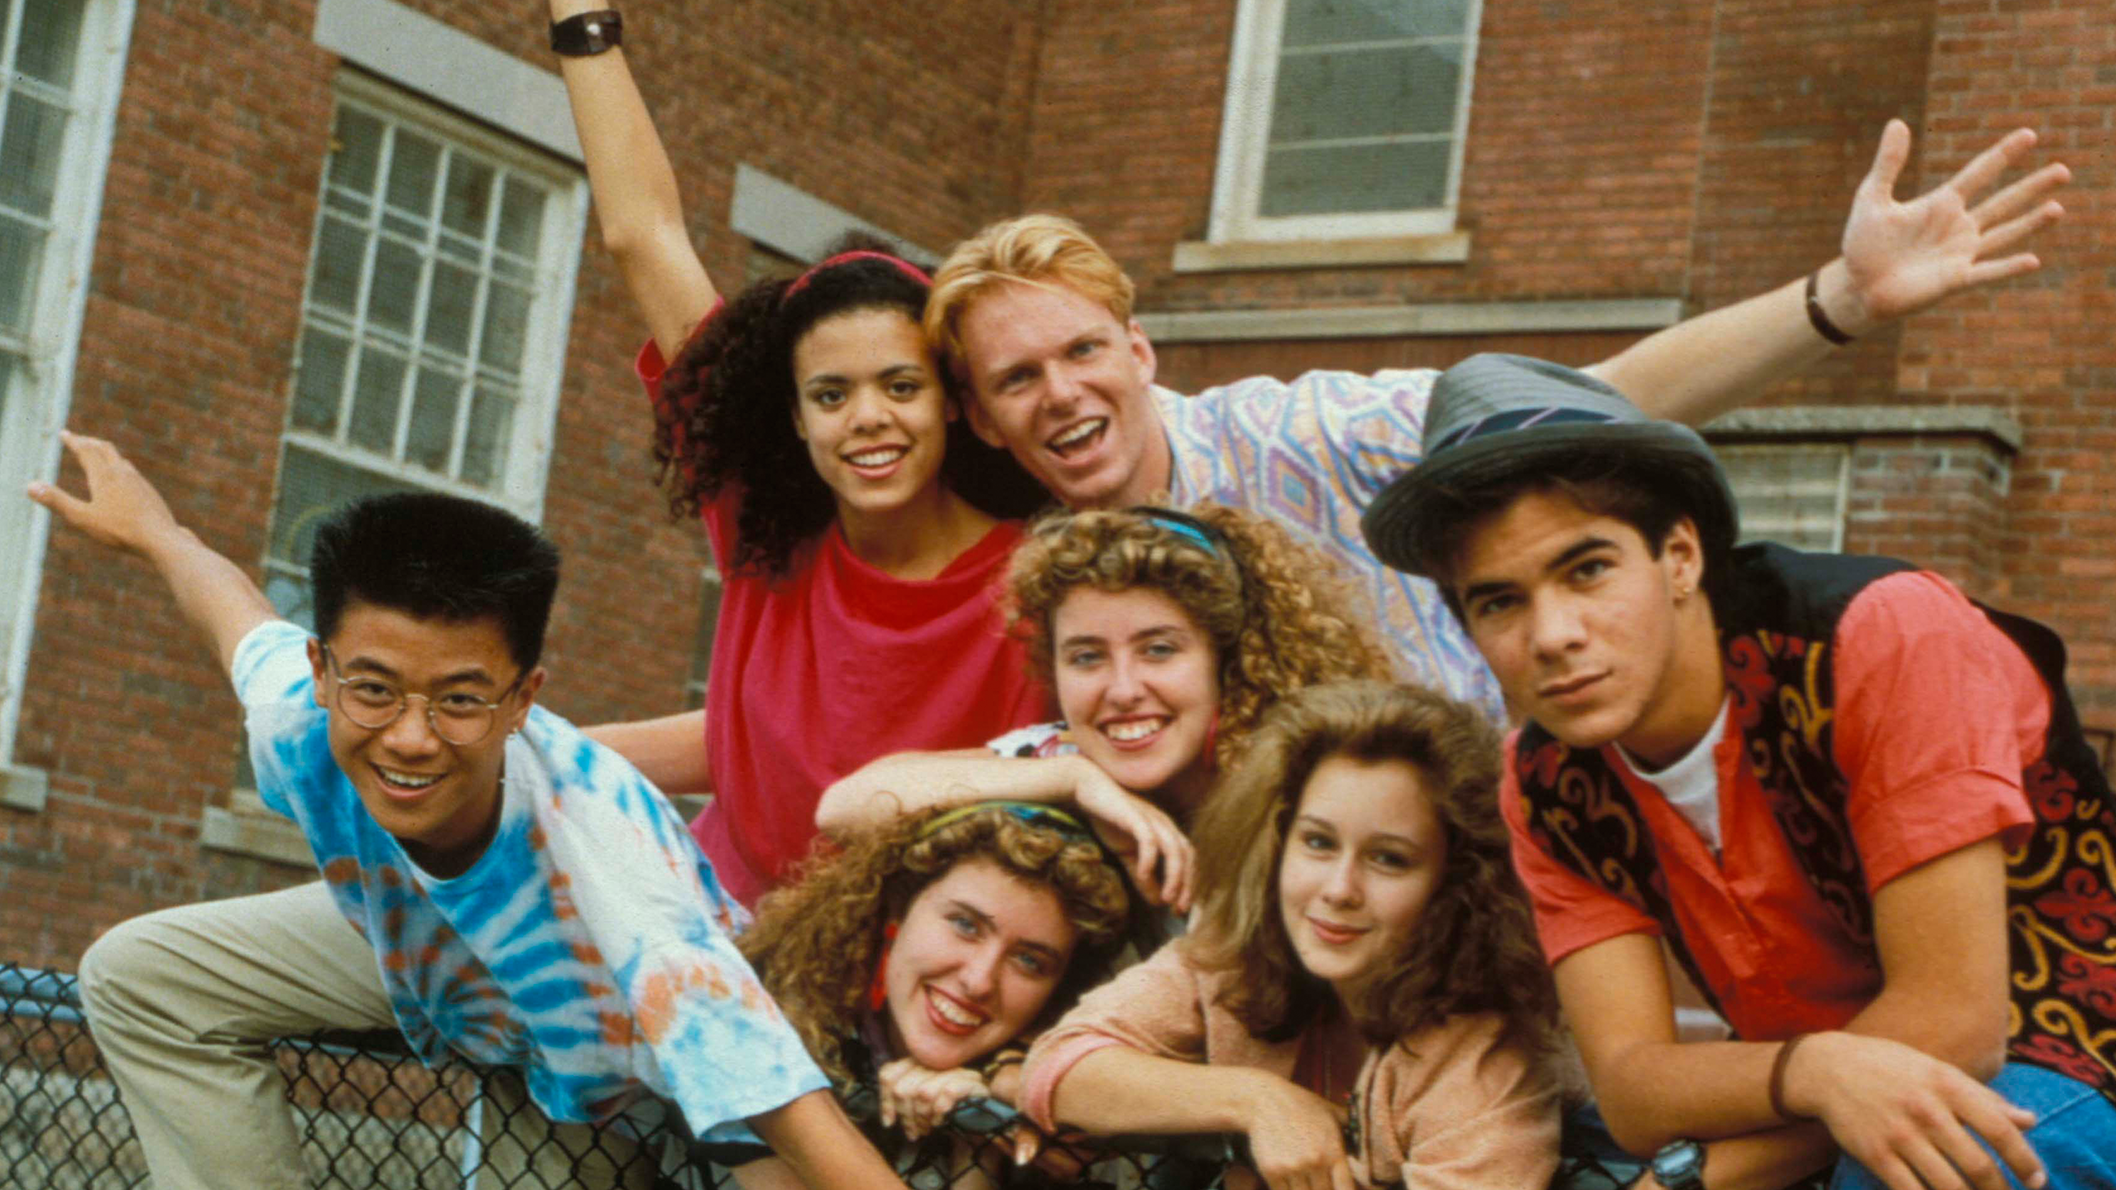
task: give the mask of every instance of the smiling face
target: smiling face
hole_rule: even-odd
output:
[[[499,619],[490,616],[462,622],[418,618],[367,602],[348,605],[327,645],[335,666],[329,665],[319,642],[310,641],[310,654],[319,704],[329,708],[329,749],[375,822],[402,843],[413,860],[433,875],[450,876],[465,870],[481,853],[497,814],[506,738],[523,723],[545,674],[541,667],[523,675],[513,660]],[[353,722],[341,707],[341,686],[351,688],[346,697],[382,695],[384,686],[442,704],[452,696],[501,703],[489,732],[471,744],[452,744],[435,733],[422,698],[407,698],[404,711],[383,728],[364,728]]]
[[[1006,449],[1056,497],[1070,508],[1110,507],[1144,502],[1167,487],[1170,467],[1166,437],[1149,392],[1156,366],[1153,349],[1136,322],[1122,323],[1105,306],[1061,285],[1013,282],[977,296],[962,314],[958,326],[973,399],[971,426],[990,445]]]
[[[1042,1010],[1065,973],[1077,936],[1055,888],[1014,876],[988,857],[963,859],[921,891],[909,905],[888,953],[884,972],[889,1040],[896,1053],[937,1071],[966,1065],[1021,1035]]]
[[[1285,842],[1278,874],[1279,905],[1284,927],[1305,970],[1335,986],[1343,1000],[1352,1000],[1365,981],[1390,969],[1409,944],[1445,869],[1447,836],[1427,793],[1427,777],[1417,766],[1398,760],[1371,762],[1331,755],[1318,764],[1305,785]]]
[[[819,320],[797,341],[793,354],[796,401],[793,419],[818,474],[832,490],[841,518],[886,515],[937,491],[948,423],[957,412],[946,396],[919,326],[911,317],[894,307],[851,310]]]
[[[1181,606],[1160,591],[1138,587],[1112,593],[1085,586],[1068,593],[1052,614],[1053,675],[1061,710],[1083,755],[1127,788],[1172,805],[1188,806],[1200,799],[1211,768],[1205,748],[1219,705],[1218,659],[1211,640]]]
[[[1652,765],[1676,760],[1708,731],[1725,693],[1709,606],[1698,590],[1703,566],[1695,526],[1685,519],[1671,530],[1657,557],[1637,530],[1624,521],[1589,511],[1563,493],[1529,492],[1472,530],[1449,579],[1471,634],[1515,708],[1572,747],[1596,747],[1615,740]]]

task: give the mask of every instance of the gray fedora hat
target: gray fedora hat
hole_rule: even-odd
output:
[[[1433,556],[1442,539],[1439,529],[1483,510],[1468,507],[1464,493],[1537,475],[1577,477],[1604,468],[1609,475],[1630,470],[1676,492],[1708,549],[1731,547],[1739,530],[1734,501],[1719,462],[1702,438],[1687,426],[1648,417],[1612,386],[1579,370],[1523,356],[1481,353],[1449,369],[1435,381],[1427,413],[1424,462],[1390,483],[1364,514],[1362,528],[1370,548],[1387,566],[1426,576],[1445,560]]]

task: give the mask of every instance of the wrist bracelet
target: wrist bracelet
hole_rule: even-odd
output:
[[[1027,1052],[1019,1047],[1010,1046],[997,1051],[990,1055],[979,1071],[988,1084],[1006,1066],[1024,1064]]]
[[[1811,1034],[1797,1034],[1783,1042],[1774,1060],[1768,1082],[1769,1103],[1780,1119],[1790,1121],[1802,1118],[1790,1111],[1784,1102],[1784,1079],[1791,1056],[1798,1045]]]
[[[1818,297],[1819,268],[1808,276],[1805,287],[1805,306],[1809,321],[1818,334],[1834,345],[1842,346],[1852,342],[1854,337],[1839,329],[1828,316]]]
[[[597,55],[622,43],[622,17],[616,10],[607,9],[580,13],[552,23],[550,27],[551,50],[563,56],[578,57]]]

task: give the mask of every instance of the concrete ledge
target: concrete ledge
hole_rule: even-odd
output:
[[[1459,264],[1469,259],[1470,237],[1465,231],[1432,235],[1332,240],[1255,241],[1214,242],[1196,241],[1179,243],[1173,252],[1173,268],[1176,273],[1417,264]]]
[[[240,792],[230,797],[237,809],[208,807],[204,810],[199,837],[201,845],[219,851],[258,858],[297,867],[314,867],[315,859],[302,833],[292,822],[261,808],[255,811],[242,809],[243,796]],[[254,794],[247,799],[256,805]]]
[[[394,0],[319,0],[313,38],[319,46],[364,69],[578,163],[583,159],[562,80],[553,71],[534,66]]]
[[[2019,452],[2024,433],[2018,421],[2002,408],[1994,406],[1925,406],[1867,405],[1859,406],[1799,406],[1739,410],[1725,415],[1703,426],[1703,432],[1714,439],[1795,437],[1838,438],[1932,434],[1968,434],[1988,437],[2008,451]]]
[[[1671,326],[1681,318],[1682,304],[1678,298],[1416,304],[1395,306],[1180,312],[1142,312],[1137,317],[1151,338],[1159,342],[1188,342],[1277,340],[1650,330]]]
[[[905,240],[795,186],[747,164],[737,164],[729,227],[736,233],[804,263],[818,262],[831,242],[846,231],[859,230],[878,237],[895,247],[904,257],[931,269],[941,258],[938,254]]]
[[[0,765],[0,806],[34,813],[43,811],[48,798],[49,786],[48,774],[42,769],[13,765]]]

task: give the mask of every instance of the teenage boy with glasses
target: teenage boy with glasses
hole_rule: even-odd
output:
[[[641,1122],[667,1099],[704,1138],[747,1138],[746,1122],[813,1186],[902,1185],[836,1106],[824,1079],[730,940],[743,912],[723,891],[668,802],[629,765],[534,703],[546,674],[537,664],[558,576],[558,552],[535,528],[494,507],[440,494],[394,494],[346,506],[317,528],[311,564],[318,636],[282,620],[242,571],[177,524],[156,490],[107,442],[67,433],[63,439],[87,475],[86,500],[40,482],[29,495],[96,541],[143,556],[163,576],[185,618],[211,642],[245,706],[259,797],[302,827],[325,881],[275,893],[163,910],[112,928],[83,956],[80,987],[95,1037],[130,1112],[155,1183],[166,1190],[307,1185],[270,1038],[326,1028],[397,1028],[425,1061],[457,1056],[511,1073],[493,1082],[520,1146],[497,1146],[501,1163],[533,1153],[546,1182],[648,1186],[656,1171],[619,1128],[589,1129],[624,1112]],[[525,1094],[543,1114],[515,1109]]]

